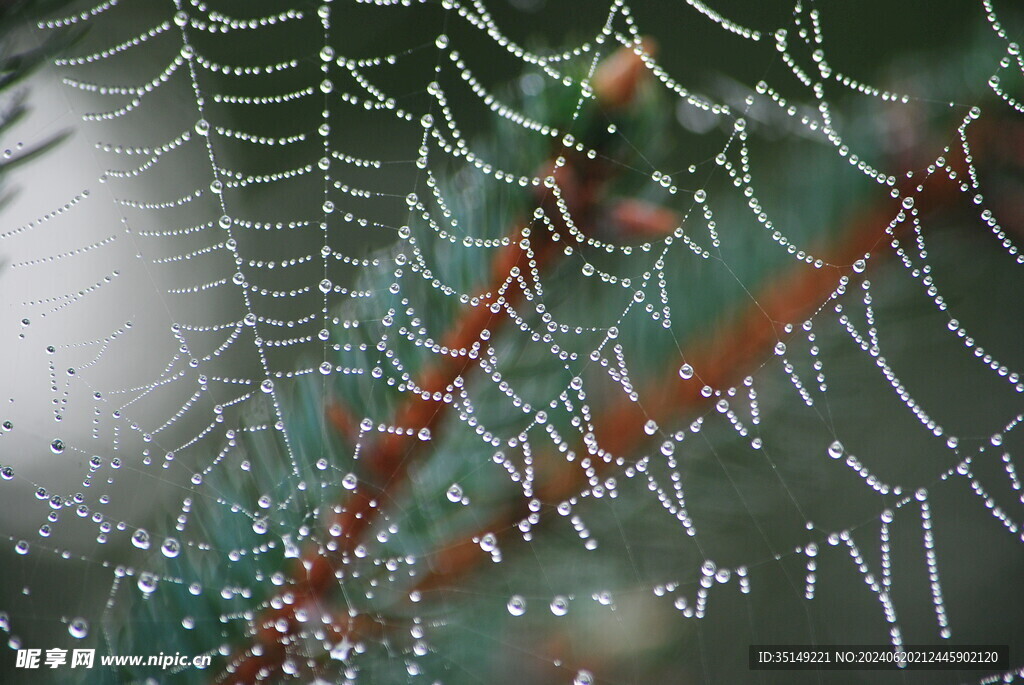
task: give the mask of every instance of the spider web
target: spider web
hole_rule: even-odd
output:
[[[594,9],[559,49],[530,49],[498,9],[470,1],[301,4],[256,15],[253,6],[178,0],[131,5],[112,0],[39,25],[42,31],[89,24],[88,48],[55,61],[68,111],[83,122],[76,141],[103,171],[70,190],[42,181],[25,203],[44,208],[0,232],[7,263],[8,403],[2,439],[8,605],[0,620],[12,647],[97,643],[110,652],[213,654],[212,670],[154,676],[224,682],[251,667],[264,677],[328,682],[633,681],[674,648],[685,656],[654,672],[664,678],[753,679],[744,662],[749,643],[1006,643],[1021,612],[997,572],[1020,567],[1023,495],[1016,467],[1020,441],[1019,266],[1024,263],[1001,205],[975,149],[1019,116],[1020,48],[988,0],[977,4],[989,61],[969,101],[946,101],[941,83],[887,90],[864,81],[829,54],[832,4],[797,1],[779,24],[750,28],[697,0],[677,4],[678,31],[707,32],[764,74],[748,83],[722,76],[716,96],[700,92],[667,43],[646,41],[643,9],[618,2]],[[685,142],[660,161],[644,127],[595,115],[602,60],[622,49],[636,57],[649,90],[677,111],[669,126]],[[645,235],[593,220],[585,200],[588,164],[608,161],[636,197],[673,211],[671,225]],[[857,124],[881,116],[941,131],[902,159],[883,156],[878,131]],[[770,158],[807,155],[806,175],[842,180],[849,198],[820,198],[824,183],[776,176]],[[953,206],[969,206],[970,238],[946,228]],[[959,676],[957,681],[1012,682],[1022,671]],[[978,592],[998,621],[970,609]],[[83,578],[47,591],[52,578]],[[512,75],[522,94],[500,87]]]

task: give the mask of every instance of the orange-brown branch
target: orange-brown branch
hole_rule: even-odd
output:
[[[815,311],[835,288],[844,269],[835,267],[817,269],[801,264],[769,283],[737,314],[722,323],[715,334],[698,341],[688,359],[699,375],[685,381],[673,372],[667,375],[676,380],[666,383],[660,380],[641,394],[645,399],[644,404],[623,400],[602,411],[594,423],[598,444],[609,453],[619,456],[634,453],[648,438],[643,428],[648,419],[662,420],[683,417],[701,410],[710,402],[699,393],[703,385],[721,388],[734,384],[767,356],[778,340],[781,324],[800,321]],[[417,583],[417,589],[423,593],[450,587],[488,557],[472,539],[489,532],[501,537],[511,534],[518,522],[529,515],[526,501],[520,501],[502,511],[474,535],[467,536],[440,550],[431,559],[432,571]],[[858,215],[841,234],[840,241],[829,250],[829,263],[837,265],[849,265],[870,251],[876,261],[893,252],[884,244],[911,226],[909,220],[899,225],[893,237],[885,231],[900,207],[892,202]],[[563,463],[561,469],[538,488],[537,497],[551,506],[572,497],[586,484],[583,474],[576,464]],[[954,184],[945,175],[932,177],[925,192],[916,200],[920,212],[949,206],[960,195]],[[601,460],[592,460],[599,473],[615,467]]]

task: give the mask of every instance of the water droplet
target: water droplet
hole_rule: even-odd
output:
[[[357,477],[353,473],[349,473],[344,476],[342,483],[343,487],[348,490],[354,490],[357,485]]]
[[[573,680],[573,685],[593,685],[594,681],[594,677],[591,672],[584,670],[579,670]]]
[[[786,353],[787,348],[784,342],[779,341],[775,346],[774,349],[775,354],[780,356]]]
[[[698,189],[694,194],[694,200],[698,203],[704,203],[707,198],[705,189]]]
[[[678,372],[680,377],[684,379],[689,379],[693,377],[694,373],[694,368],[688,363],[684,363],[680,368]]]
[[[450,502],[455,503],[460,502],[463,496],[463,491],[461,487],[457,484],[452,484],[450,488],[447,491],[447,497]]]
[[[838,459],[842,456],[844,452],[844,448],[841,442],[836,440],[829,445],[828,449],[828,453],[830,457],[834,459]]]
[[[507,608],[510,614],[514,616],[522,616],[526,610],[526,600],[520,595],[513,595],[509,600],[507,604]]]
[[[174,538],[166,538],[161,546],[161,551],[164,556],[168,558],[173,558],[179,555],[181,547],[179,541]]]
[[[569,601],[565,596],[559,595],[553,598],[549,607],[552,613],[556,616],[564,616],[568,613]]]
[[[149,533],[144,529],[140,528],[136,530],[131,539],[133,545],[138,548],[144,550],[150,548],[150,538]]]
[[[71,636],[77,639],[84,639],[88,634],[89,624],[84,618],[76,617],[69,622],[68,627],[68,631]]]
[[[148,572],[143,572],[139,577],[137,583],[138,588],[147,596],[155,591],[158,581],[157,577],[153,574]]]
[[[436,37],[435,44],[437,48],[442,49],[448,47],[449,43],[449,37],[445,34],[441,34]]]
[[[51,451],[55,454],[60,454],[64,452],[65,448],[65,443],[60,439],[55,439],[51,442],[50,447]]]

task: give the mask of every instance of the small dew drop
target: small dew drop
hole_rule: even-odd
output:
[[[147,596],[153,593],[157,586],[157,577],[151,573],[143,572],[139,577],[137,583],[138,588]]]
[[[449,501],[453,503],[459,503],[463,496],[463,491],[460,485],[456,484],[452,484],[450,488],[448,489],[446,494]]]
[[[526,610],[526,600],[520,595],[513,595],[509,600],[507,604],[507,609],[512,616],[522,616]]]
[[[88,623],[84,618],[76,617],[69,622],[68,627],[68,631],[71,636],[77,639],[84,639],[88,634],[89,627]]]
[[[150,534],[144,529],[138,528],[132,536],[131,540],[133,545],[138,548],[145,550],[150,548]]]
[[[181,547],[180,542],[174,538],[166,538],[161,546],[161,553],[168,558],[174,558],[179,555]]]
[[[592,673],[586,670],[579,670],[573,680],[573,685],[591,685],[595,682]]]

